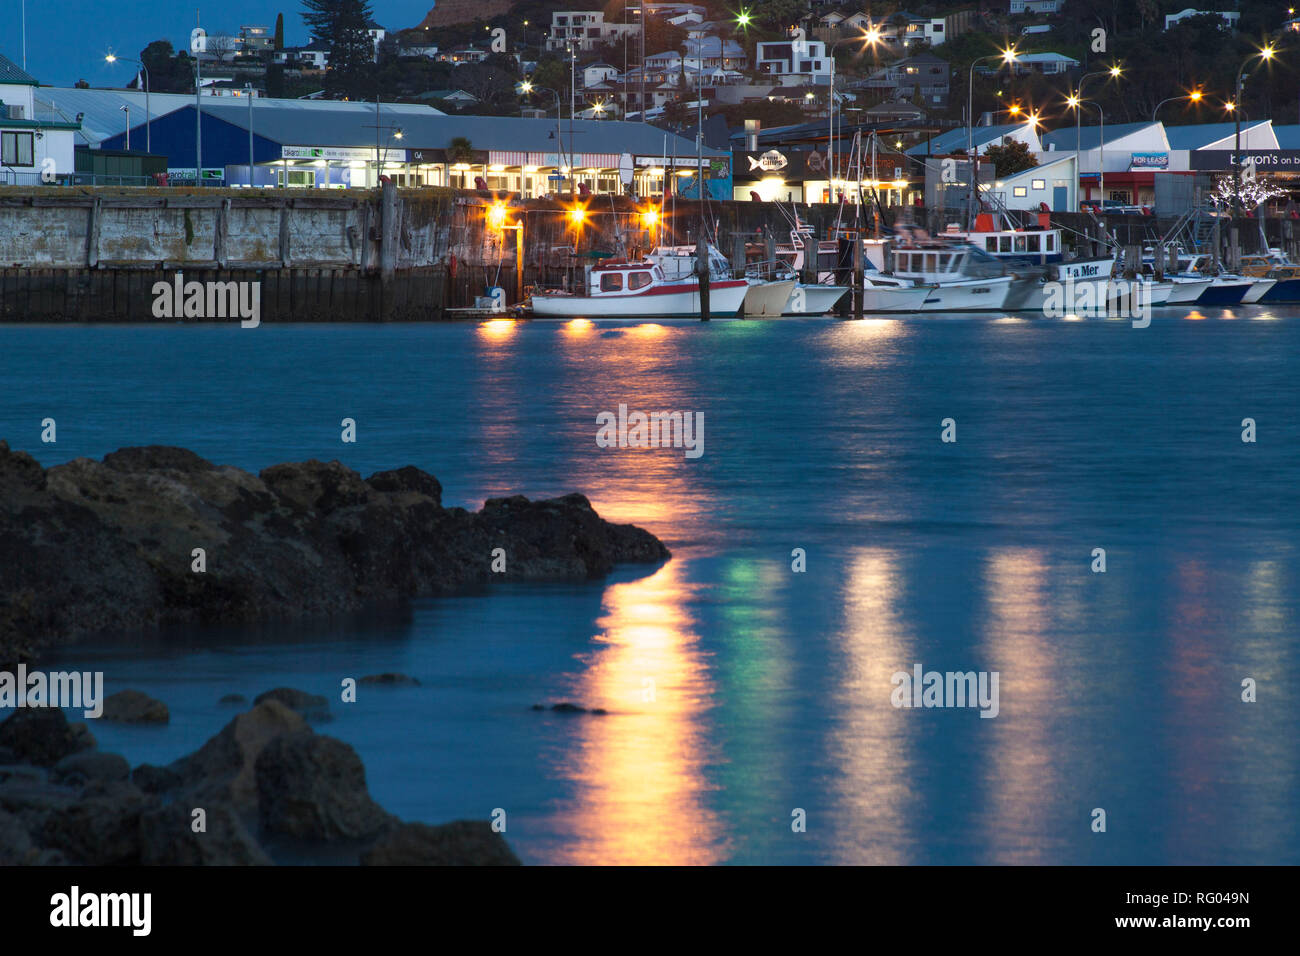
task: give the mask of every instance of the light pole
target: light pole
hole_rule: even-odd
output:
[[[125,113],[125,151],[130,152],[130,108],[126,105],[122,105],[119,109]]]
[[[151,152],[151,136],[150,123],[151,119],[150,100],[150,88],[149,73],[143,61],[125,58],[125,62],[130,62],[138,64],[142,71],[145,85],[146,101],[146,152]],[[106,62],[112,64],[123,58],[118,57],[111,53],[106,56]]]
[[[831,42],[827,49],[830,62],[830,69],[828,93],[828,175],[832,202],[834,198],[834,182],[836,175],[835,126],[835,62],[834,50],[840,44],[853,41],[863,42],[866,46],[874,48],[881,38],[879,29],[873,26],[862,32],[861,36],[841,38]]]
[[[1097,109],[1099,116],[1099,189],[1101,193],[1101,210],[1104,215],[1105,209],[1104,172],[1104,112],[1101,105],[1096,101],[1079,100],[1077,106],[1089,105]]]
[[[517,91],[525,95],[535,92],[543,92],[550,93],[555,99],[557,106],[556,130],[557,152],[557,173],[559,165],[559,157],[563,155],[562,125],[562,101],[558,92],[552,89],[535,87],[529,79],[518,84]],[[572,162],[570,158],[570,175],[572,175]]]
[[[975,66],[981,62],[989,60],[1001,60],[1003,65],[1009,65],[1016,61],[1018,54],[1014,47],[1009,47],[1000,53],[976,58],[971,63],[968,76],[967,145],[967,153],[969,173],[968,204],[967,216],[969,216],[974,207],[977,169],[973,139],[973,83]]]
[[[1152,113],[1152,123],[1156,122],[1158,110],[1164,105],[1169,102],[1182,99],[1186,99],[1193,103],[1199,103],[1204,95],[1202,91],[1198,89],[1188,94],[1166,98],[1158,103]]]
[[[248,184],[249,188],[254,188],[254,141],[252,108],[253,104],[253,89],[250,82],[245,88],[248,96],[248,135],[249,157],[249,179]],[[329,171],[327,167],[326,187],[328,188]]]
[[[1076,115],[1076,206],[1078,202],[1078,194],[1082,179],[1081,158],[1081,111],[1078,107],[1082,100],[1083,87],[1088,79],[1099,76],[1110,76],[1117,79],[1122,73],[1122,68],[1116,65],[1106,70],[1086,74],[1080,78],[1077,88],[1067,99],[1067,104],[1075,109]],[[1104,193],[1102,197],[1104,211]],[[1101,147],[1104,153],[1104,142]]]
[[[1242,63],[1236,75],[1234,107],[1235,131],[1235,141],[1233,161],[1233,204],[1232,209],[1235,229],[1235,220],[1240,213],[1241,157],[1241,118],[1242,86],[1244,69],[1257,57],[1266,62],[1274,56],[1275,48],[1270,44],[1266,44],[1262,49],[1246,58]]]

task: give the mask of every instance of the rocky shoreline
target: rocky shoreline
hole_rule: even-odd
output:
[[[520,861],[488,821],[463,820],[437,826],[404,822],[388,813],[370,797],[361,760],[349,744],[314,732],[303,716],[280,701],[299,693],[282,688],[239,715],[196,751],[166,767],[142,765],[131,770],[125,757],[97,751],[93,736],[83,723],[70,724],[60,709],[17,710],[0,724],[0,865],[57,865],[518,865]]]
[[[600,577],[622,562],[656,563],[671,556],[662,543],[643,529],[604,521],[581,494],[534,502],[522,496],[489,499],[479,512],[443,507],[437,478],[410,465],[365,478],[336,461],[278,464],[254,474],[233,467],[216,465],[183,448],[156,446],[121,449],[99,461],[83,458],[45,469],[35,459],[0,440],[0,669],[34,659],[43,647],[100,632],[138,631],[172,625],[249,625],[281,620],[323,618],[418,597],[452,594],[486,586],[490,580],[571,581]]]

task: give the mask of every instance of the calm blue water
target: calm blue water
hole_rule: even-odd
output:
[[[415,463],[441,478],[447,503],[477,507],[488,495],[586,493],[604,516],[643,524],[666,540],[675,557],[660,568],[629,568],[590,586],[511,586],[480,596],[418,603],[407,614],[304,628],[76,646],[48,665],[105,670],[109,691],[134,686],[167,701],[174,717],[168,728],[93,727],[103,747],[155,764],[193,750],[233,716],[218,697],[288,685],[332,696],[335,719],[317,728],[354,743],[376,798],[401,817],[435,822],[507,811],[507,837],[525,862],[1300,863],[1300,747],[1297,526],[1300,522],[1300,312],[1159,313],[1147,330],[1122,322],[1001,319],[655,323],[504,323],[405,326],[7,327],[0,329],[0,436],[49,464],[141,443],[180,444],[216,461],[256,470],[279,461],[334,457],[365,473]],[[704,412],[705,454],[595,447],[595,414],[618,408]],[[998,671],[1000,711],[894,708],[891,675],[919,664],[937,671]],[[364,688],[356,705],[337,701],[341,678],[392,670],[419,677],[420,688]],[[609,716],[563,717],[528,709],[565,699],[610,710]],[[58,445],[39,444],[42,418],[58,420]],[[357,419],[359,443],[339,443],[341,418]],[[940,442],[942,419],[956,419],[957,443]],[[1107,573],[1090,572],[1093,548],[1106,549]],[[1257,681],[1257,703],[1240,701],[1242,679]],[[1107,833],[1090,831],[1093,808],[1107,811]],[[1258,442],[1242,443],[1242,419],[1257,421]],[[791,572],[793,548],[806,549],[807,572]],[[806,811],[807,832],[791,832],[794,809]]]

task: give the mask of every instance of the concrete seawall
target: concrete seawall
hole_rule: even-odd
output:
[[[307,191],[28,188],[0,190],[0,322],[127,322],[232,321],[234,312],[157,314],[157,283],[259,283],[260,321],[426,321],[457,317],[450,309],[470,305],[490,287],[501,286],[509,303],[519,302],[531,285],[560,286],[578,276],[598,251],[641,250],[663,243],[693,243],[705,221],[723,253],[736,259],[745,243],[769,250],[790,238],[789,210],[772,203],[675,201],[663,210],[665,224],[648,226],[641,207],[629,198],[595,197],[585,201],[582,221],[574,223],[566,203],[546,200],[510,201],[504,217],[509,225],[522,223],[522,263],[516,263],[517,232],[491,228],[486,212],[493,195],[438,189],[399,190],[388,184],[381,190]],[[1107,217],[1113,236],[1124,245],[1156,238],[1173,223],[1151,217]],[[824,236],[837,224],[853,227],[853,207],[799,206],[799,215]],[[1095,222],[1080,214],[1053,214],[1053,219],[1068,228],[1067,248],[1096,234]],[[1257,245],[1257,225],[1242,223],[1243,244]],[[1268,222],[1270,233],[1289,240],[1289,223]],[[928,221],[924,209],[909,210],[918,222]]]

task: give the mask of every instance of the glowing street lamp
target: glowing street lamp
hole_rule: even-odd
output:
[[[967,122],[968,141],[967,146],[968,167],[970,171],[970,183],[968,193],[968,217],[974,208],[975,194],[976,162],[973,138],[973,93],[974,71],[976,65],[987,60],[1001,60],[1000,68],[1016,62],[1019,54],[1014,47],[1009,47],[997,54],[976,58],[971,62],[968,79],[968,99]]]
[[[1203,99],[1204,95],[1202,91],[1198,89],[1187,94],[1167,98],[1158,103],[1152,114],[1152,123],[1156,122],[1156,115],[1161,106],[1169,102],[1182,99],[1186,99],[1193,103],[1198,103]]]
[[[1114,79],[1120,78],[1123,68],[1116,64],[1106,70],[1089,73],[1080,78],[1078,86],[1066,100],[1068,106],[1075,110],[1076,116],[1076,148],[1075,152],[1076,168],[1076,185],[1080,184],[1082,179],[1081,158],[1081,107],[1084,85],[1088,79],[1100,76],[1108,76]],[[1099,170],[1099,185],[1104,183],[1104,171]],[[1101,132],[1104,138],[1104,117],[1103,115]],[[1101,145],[1100,155],[1104,155],[1104,141]],[[1076,186],[1076,206],[1078,199]],[[1103,206],[1104,211],[1104,195]]]
[[[1258,52],[1250,55],[1243,61],[1236,76],[1234,105],[1233,111],[1235,123],[1235,141],[1233,163],[1233,214],[1234,218],[1240,214],[1241,138],[1241,111],[1234,106],[1242,101],[1242,85],[1244,69],[1257,57],[1263,62],[1270,62],[1277,50],[1271,43],[1261,48]]]
[[[747,29],[752,22],[752,18],[748,8],[742,8],[736,19],[737,26],[743,29]]]
[[[151,117],[150,102],[150,89],[149,74],[147,68],[142,61],[128,58],[121,58],[110,52],[105,58],[106,63],[113,64],[122,59],[126,62],[137,63],[140,67],[144,78],[146,98],[146,152],[151,152],[151,130],[150,121]]]

